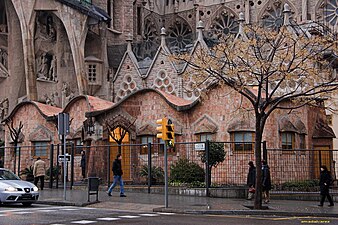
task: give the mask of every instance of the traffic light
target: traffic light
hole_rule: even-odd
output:
[[[157,138],[159,138],[165,141],[168,140],[167,133],[166,129],[168,128],[166,127],[168,122],[168,120],[165,116],[164,118],[158,120],[155,122],[159,125],[161,125],[156,128],[156,129],[159,133],[157,134]]]
[[[167,140],[169,141],[168,144],[169,146],[173,147],[174,145],[175,132],[174,131],[174,124],[171,123],[173,122],[169,119],[167,122],[166,127],[166,132]]]

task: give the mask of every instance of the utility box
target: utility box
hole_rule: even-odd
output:
[[[96,195],[96,201],[98,202],[99,183],[100,182],[98,177],[88,177],[88,202],[90,202],[90,195]]]

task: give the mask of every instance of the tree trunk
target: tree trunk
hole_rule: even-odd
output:
[[[261,146],[263,129],[262,128],[262,118],[256,115],[255,139],[255,154],[256,174],[256,179],[255,186],[256,192],[254,202],[254,209],[261,209],[262,207],[262,187],[261,178],[262,174],[261,167],[261,159],[262,161],[261,154]]]

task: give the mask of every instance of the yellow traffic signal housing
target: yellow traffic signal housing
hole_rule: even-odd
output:
[[[158,120],[155,122],[159,125],[161,125],[156,128],[156,129],[159,133],[157,134],[157,138],[159,138],[165,141],[166,140],[168,140],[167,133],[167,129],[166,131],[167,127],[166,128],[168,121],[169,120],[165,117],[163,118]]]
[[[169,141],[169,145],[173,147],[174,145],[175,132],[174,129],[174,124],[171,123],[173,122],[169,119],[167,122],[166,129],[166,135],[168,139],[167,140]]]

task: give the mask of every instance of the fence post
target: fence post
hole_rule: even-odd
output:
[[[151,154],[152,150],[151,152],[151,143],[146,144],[148,145],[148,193],[150,193],[151,189],[150,191],[151,187],[151,182],[152,172],[151,167],[152,169],[152,163],[151,158],[152,160]]]
[[[70,188],[72,191],[72,188],[74,184],[74,151],[75,153],[74,149],[75,143],[72,142],[71,145],[71,160],[70,158],[71,162],[70,160],[71,168],[71,179]]]
[[[50,146],[50,165],[49,172],[50,176],[49,181],[49,188],[53,189],[51,188],[53,188],[53,162],[54,150],[53,152],[54,148],[54,146],[52,143]]]
[[[110,185],[110,173],[111,169],[110,162],[110,147],[108,144],[107,153],[107,168],[108,166],[107,171],[107,184],[109,188]]]
[[[210,192],[209,187],[210,189],[210,184],[211,176],[209,168],[209,160],[210,156],[209,145],[210,144],[209,140],[206,140],[205,145],[206,161],[205,165],[206,163],[206,196],[209,197],[210,197]]]
[[[264,159],[267,163],[268,161],[267,152],[266,141],[261,142],[263,143],[263,161]]]
[[[57,169],[58,167],[57,172],[56,183],[56,187],[58,190],[59,180],[60,171],[61,169],[60,164],[58,158],[57,159]],[[57,144],[57,157],[59,156],[60,152],[60,146],[61,145]]]

